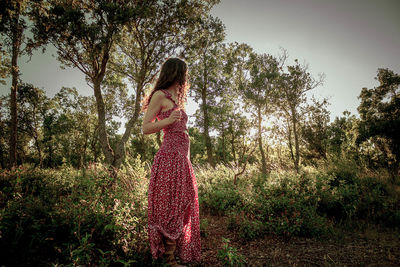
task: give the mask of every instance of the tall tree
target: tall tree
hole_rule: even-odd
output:
[[[44,8],[37,9],[33,16],[35,23],[34,32],[38,39],[43,40],[52,44],[57,48],[58,58],[64,66],[75,67],[79,69],[86,77],[93,89],[96,102],[98,118],[98,131],[100,143],[104,154],[106,163],[116,167],[120,166],[123,156],[123,151],[117,150],[113,150],[110,145],[106,125],[106,111],[101,86],[105,76],[109,62],[111,50],[116,41],[120,38],[120,33],[124,26],[140,17],[149,15],[147,6],[152,4],[155,1],[132,1],[126,0],[114,1],[98,0],[100,1],[81,0],[75,1],[47,0]]]
[[[58,143],[62,146],[63,154],[70,165],[79,168],[85,167],[87,159],[89,156],[89,148],[91,143],[91,139],[96,135],[97,120],[95,114],[96,104],[93,96],[81,96],[75,88],[68,88],[64,87],[54,96],[53,100],[60,115],[64,118],[66,131],[62,134],[58,134],[56,137]]]
[[[389,169],[393,179],[399,174],[400,168],[400,81],[400,75],[388,69],[378,69],[377,79],[381,85],[372,89],[363,88],[360,94],[361,103],[358,109],[361,119],[359,126],[359,136],[356,143],[359,143],[371,139],[379,150],[383,153],[388,170]]]
[[[300,124],[302,120],[302,107],[307,101],[306,93],[323,83],[324,78],[324,74],[319,74],[319,80],[314,79],[308,71],[308,65],[300,65],[297,59],[295,59],[295,65],[287,67],[288,72],[281,75],[279,85],[280,98],[277,103],[284,115],[286,120],[288,144],[295,169],[298,173],[299,169],[300,159]]]
[[[216,106],[210,107],[210,112],[217,116],[212,116],[210,125],[216,130],[218,131],[220,139],[220,147],[221,149],[217,152],[220,152],[219,156],[219,160],[222,160],[226,164],[231,158],[227,155],[228,139],[229,129],[231,121],[235,117],[234,108],[235,110],[234,101],[234,96],[230,95],[226,91],[218,102]]]
[[[75,1],[49,0],[46,9],[39,10],[35,15],[35,33],[42,38],[51,43],[57,48],[59,60],[66,66],[74,66],[84,73],[92,86],[97,105],[99,138],[103,153],[105,157],[105,162],[117,169],[122,162],[125,154],[125,145],[130,136],[131,130],[137,118],[139,107],[140,91],[134,108],[127,108],[129,118],[123,136],[112,147],[107,132],[107,111],[102,90],[102,84],[108,72],[113,53],[121,51],[129,41],[126,34],[133,34],[135,40],[133,47],[142,46],[143,51],[132,53],[131,47],[127,47],[125,56],[129,55],[133,61],[125,62],[138,64],[138,71],[132,74],[141,91],[151,73],[151,69],[148,69],[149,57],[157,54],[157,50],[150,49],[164,49],[168,47],[159,43],[168,42],[168,39],[157,39],[148,47],[144,47],[150,43],[141,43],[140,35],[148,37],[155,33],[145,27],[160,21],[163,16],[171,16],[171,14],[161,14],[157,9],[165,5],[164,12],[169,5],[175,5],[176,1],[166,0],[161,1],[151,0],[142,0],[138,1],[126,0],[113,1],[101,0],[97,1],[83,0]],[[200,4],[205,1],[179,1],[182,6],[192,3]],[[174,15],[176,20],[178,15],[185,16],[189,13],[182,13],[184,9],[180,8]],[[118,69],[123,73],[129,73],[131,69],[125,65]],[[120,41],[122,45],[115,49],[114,48]],[[125,103],[132,104],[132,100]],[[163,27],[164,31],[169,28]],[[175,23],[172,19],[170,22]]]
[[[246,67],[247,71],[244,75],[244,78],[242,82],[242,87],[244,98],[248,111],[250,111],[255,119],[254,123],[257,125],[258,139],[257,137],[258,146],[261,156],[261,168],[263,176],[267,174],[267,161],[264,149],[264,145],[262,141],[263,137],[263,119],[267,115],[272,113],[277,93],[277,86],[276,82],[280,74],[280,67],[281,63],[273,56],[266,54],[261,54],[251,53]]]
[[[207,155],[207,161],[212,166],[216,165],[213,146],[210,136],[210,106],[216,105],[216,98],[220,93],[223,88],[224,81],[222,78],[224,71],[224,45],[222,42],[225,37],[224,27],[222,23],[219,19],[211,17],[198,26],[201,28],[197,31],[197,35],[190,46],[188,55],[191,83],[190,95],[194,96],[195,102],[200,102],[201,120],[195,121],[202,129]]]
[[[342,117],[336,117],[334,121],[329,125],[328,130],[329,141],[328,144],[329,152],[333,154],[334,157],[339,158],[354,158],[354,156],[358,154],[358,150],[356,146],[356,139],[358,135],[358,120],[355,115],[351,115],[350,111],[344,111]]]
[[[122,37],[116,44],[115,49],[115,53],[112,54],[110,70],[116,75],[122,75],[135,91],[129,99],[127,91],[119,94],[126,96],[122,98],[123,114],[127,114],[126,118],[128,121],[125,132],[117,150],[122,150],[121,144],[125,143],[131,133],[131,129],[137,121],[140,113],[140,105],[143,95],[145,87],[149,85],[157,74],[157,70],[162,62],[167,58],[171,56],[184,53],[185,44],[188,43],[195,33],[194,27],[207,15],[214,3],[200,0],[190,1],[186,1],[165,0],[163,1],[158,1],[149,7],[150,17],[140,17],[125,26]],[[120,86],[119,89],[127,89]]]
[[[34,147],[36,148],[39,160],[39,166],[42,167],[43,165],[43,133],[42,128],[45,115],[47,113],[51,106],[50,100],[46,96],[43,90],[37,88],[30,84],[21,84],[18,93],[18,104],[20,108],[18,117],[20,122],[17,130],[27,133],[34,141]]]
[[[303,139],[306,146],[306,150],[304,153],[304,157],[308,158],[311,161],[316,158],[317,159],[327,159],[327,149],[329,136],[328,125],[330,120],[329,113],[327,109],[328,103],[326,99],[319,101],[313,97],[311,104],[306,105],[305,110],[305,118],[304,122],[301,126],[301,135]]]
[[[14,167],[17,163],[17,96],[19,77],[19,71],[18,60],[21,54],[21,46],[23,42],[25,29],[27,24],[26,19],[25,12],[27,8],[28,1],[20,0],[6,0],[2,2],[0,10],[0,31],[1,43],[5,44],[5,49],[9,50],[7,54],[11,55],[11,66],[10,70],[12,79],[10,103],[11,119],[9,149],[9,168]],[[4,75],[4,69],[2,71]]]

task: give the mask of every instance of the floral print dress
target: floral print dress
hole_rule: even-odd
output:
[[[184,110],[181,109],[181,120],[174,122],[163,129],[164,135],[162,144],[153,161],[148,193],[148,232],[152,256],[156,259],[163,255],[165,248],[162,239],[162,235],[177,241],[176,251],[181,261],[186,262],[200,261],[201,253],[200,234],[199,211],[197,183],[189,156],[190,152],[190,143],[186,125],[188,117]],[[166,111],[160,112],[157,116],[158,120],[162,120],[170,116],[171,112],[178,107],[167,90],[162,90],[167,98],[174,102],[174,107]]]

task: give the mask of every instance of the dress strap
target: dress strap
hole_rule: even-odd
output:
[[[165,90],[162,90],[168,99],[169,99],[177,106],[176,102],[175,102],[170,93],[170,92],[164,89]]]

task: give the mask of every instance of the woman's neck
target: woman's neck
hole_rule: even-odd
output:
[[[173,85],[166,89],[173,97],[175,99],[177,99],[178,95],[178,87]]]

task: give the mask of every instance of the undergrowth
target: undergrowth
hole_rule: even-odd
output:
[[[147,231],[147,193],[149,178],[149,169],[137,158],[125,164],[116,177],[101,165],[93,164],[81,171],[65,166],[59,169],[41,169],[25,166],[11,171],[0,170],[0,249],[5,257],[1,257],[0,264],[6,266],[43,265],[66,266],[162,266],[162,261],[153,261],[149,249]],[[367,222],[397,229],[400,224],[400,202],[398,185],[390,184],[385,177],[372,173],[363,174],[355,167],[342,162],[322,169],[305,168],[299,173],[287,171],[272,172],[266,177],[258,174],[257,166],[251,165],[239,178],[236,185],[233,184],[234,173],[231,167],[219,165],[214,169],[208,166],[193,166],[197,181],[201,209],[217,215],[228,217],[228,229],[235,231],[242,242],[256,239],[266,234],[323,238],[332,236],[337,225],[352,225]],[[243,257],[225,241],[225,246],[219,253],[219,259],[227,265],[244,264]],[[208,237],[208,220],[201,218],[201,237]]]

